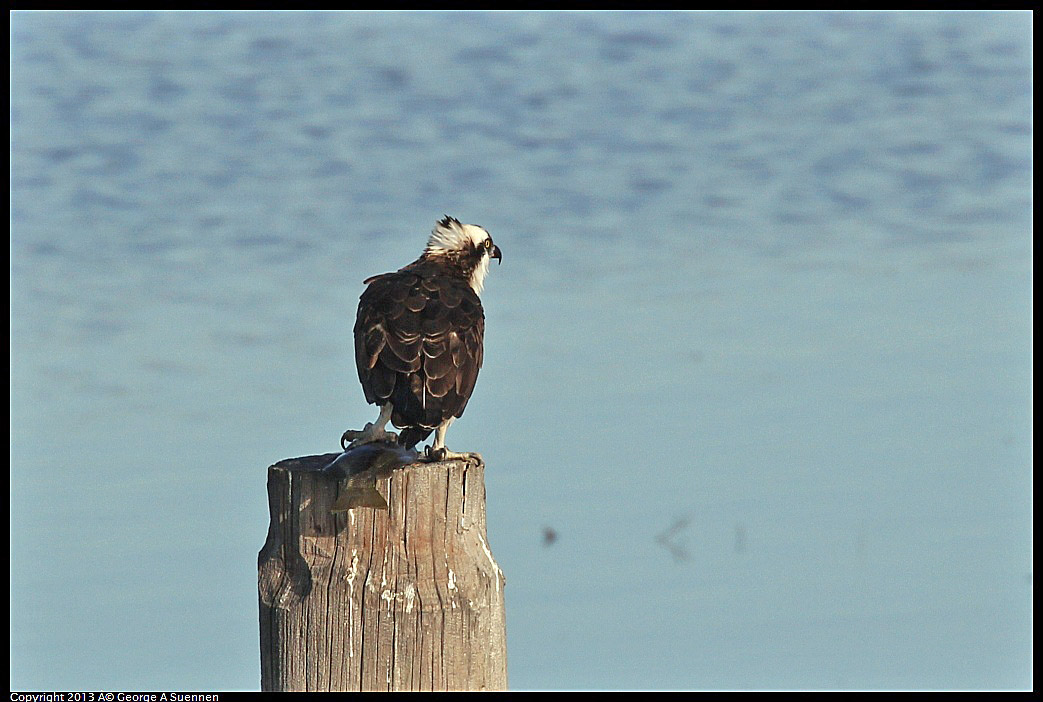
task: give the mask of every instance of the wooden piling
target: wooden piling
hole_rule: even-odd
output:
[[[501,690],[507,688],[504,577],[493,557],[486,536],[484,466],[462,461],[410,465],[376,481],[378,490],[388,502],[388,509],[355,508],[338,514],[331,511],[343,482],[320,470],[338,454],[282,460],[267,471],[271,526],[258,558],[261,670],[261,688],[268,691],[437,690]]]

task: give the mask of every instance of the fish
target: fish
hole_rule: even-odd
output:
[[[419,454],[415,449],[403,447],[391,442],[377,441],[347,449],[321,470],[341,482],[338,496],[331,509],[331,513],[342,513],[355,508],[389,509],[387,502],[376,488],[377,480],[390,477],[394,470],[419,462]]]

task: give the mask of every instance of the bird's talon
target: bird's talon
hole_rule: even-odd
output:
[[[460,460],[480,465],[484,462],[480,454],[473,452],[468,452],[460,453],[448,450],[445,446],[437,449],[428,446],[422,455],[422,461],[434,463],[453,460]]]
[[[367,423],[366,427],[362,431],[354,430],[348,430],[343,433],[341,439],[342,450],[347,450],[353,447],[370,443],[380,442],[397,443],[398,439],[398,434],[394,432],[389,432],[372,423]]]

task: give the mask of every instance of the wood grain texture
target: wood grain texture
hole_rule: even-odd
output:
[[[388,501],[389,510],[358,508],[337,515],[330,511],[342,485],[320,469],[338,454],[284,460],[268,469],[268,489],[271,520],[267,540],[258,557],[258,575],[262,690],[280,691],[419,690],[498,690],[507,688],[504,577],[493,557],[486,538],[484,466],[460,461],[411,465],[377,481],[377,489]]]

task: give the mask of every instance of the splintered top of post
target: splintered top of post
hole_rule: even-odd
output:
[[[484,465],[477,453],[465,458],[455,457],[441,461],[428,461],[418,458],[416,452],[390,443],[375,442],[348,449],[343,452],[300,457],[283,460],[269,467],[269,493],[284,491],[288,497],[295,491],[300,495],[309,494],[308,505],[317,500],[334,513],[343,513],[356,508],[389,510],[388,498],[393,488],[400,493],[404,490],[411,495],[405,504],[436,499],[455,485],[454,491],[466,492],[469,471],[484,473]]]
[[[335,496],[329,508],[332,513],[343,513],[356,508],[387,510],[389,506],[385,496],[377,488],[377,481],[407,473],[428,478],[440,477],[440,482],[448,481],[455,470],[466,474],[468,469],[484,467],[480,460],[477,464],[471,459],[454,458],[436,462],[419,460],[416,452],[393,444],[371,443],[336,453],[308,456],[282,460],[269,468],[269,480],[276,474],[282,474],[293,480],[292,476],[309,476],[328,483],[327,489],[312,487],[306,491]],[[460,480],[465,483],[467,478],[461,475]]]

